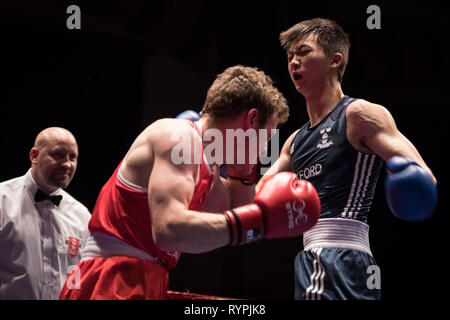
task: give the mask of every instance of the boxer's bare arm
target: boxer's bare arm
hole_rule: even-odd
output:
[[[214,185],[205,202],[204,210],[208,212],[220,212],[244,205],[252,202],[255,194],[255,186],[253,185],[248,186],[242,183],[238,180],[226,179],[217,175],[217,179],[214,181]]]
[[[394,156],[401,156],[410,158],[421,166],[431,174],[435,183],[436,180],[432,173],[413,144],[399,131],[392,116],[388,110],[380,105],[371,103],[362,99],[358,99],[349,105],[346,112],[347,122],[347,137],[351,145],[357,150],[364,153],[374,153],[381,157],[385,161]]]
[[[227,179],[228,184],[230,192],[231,200],[231,204],[230,209],[234,207],[238,207],[252,202],[255,195],[255,185],[244,185],[241,181],[232,179]]]
[[[292,141],[298,132],[300,130],[296,130],[285,142],[280,153],[280,157],[276,161],[266,172],[261,178],[256,187],[257,192],[264,181],[264,180],[271,176],[280,172],[287,171],[292,171],[290,149]]]
[[[153,164],[153,169],[148,182],[148,192],[152,226],[152,233],[154,241],[160,249],[193,253],[206,252],[226,245],[230,242],[228,225],[225,216],[221,214],[208,213],[188,210],[189,204],[193,196],[199,164],[187,163],[174,164],[173,151],[180,142],[170,138],[176,135],[196,139],[201,144],[200,138],[193,127],[185,126],[180,126],[179,122],[170,123],[177,120],[169,120],[161,128],[148,137],[154,159]]]
[[[231,203],[232,201],[229,186],[229,180],[221,177],[217,174],[211,191],[208,195],[206,199],[205,204],[203,209],[208,212],[222,212],[231,208]]]

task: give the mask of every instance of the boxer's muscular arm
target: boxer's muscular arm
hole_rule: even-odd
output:
[[[388,110],[382,106],[360,99],[350,104],[346,111],[347,121],[347,137],[352,146],[359,151],[366,153],[375,153],[386,161],[394,156],[401,156],[410,158],[424,168],[433,178],[436,183],[436,180],[432,173],[413,144],[399,131],[392,116]]]
[[[252,202],[255,192],[255,186],[248,186],[240,182],[239,180],[225,179],[218,174],[215,178],[214,185],[205,202],[204,210],[208,212],[219,212],[223,211]]]
[[[220,214],[193,211],[187,210],[195,189],[195,179],[198,169],[195,165],[183,164],[174,165],[172,158],[172,149],[180,143],[168,139],[173,132],[180,133],[182,137],[197,137],[201,145],[201,138],[192,133],[193,127],[189,130],[178,124],[170,126],[169,121],[148,138],[153,157],[153,169],[148,183],[150,214],[152,225],[152,235],[156,244],[163,250],[174,250],[192,253],[199,253],[209,251],[227,245],[240,245],[267,238],[293,237],[299,235],[314,225],[320,214],[320,201],[314,188],[308,181],[299,181],[295,174],[286,172],[275,175],[268,179],[261,188],[261,192],[255,196],[254,203],[248,204]],[[299,200],[305,203],[303,211],[307,218],[291,223],[286,207],[286,202],[292,202]]]
[[[174,130],[178,130],[181,136],[201,139],[194,133],[195,129],[188,126],[180,127],[179,122],[174,126],[166,125],[157,130],[148,138],[154,158],[153,169],[148,182],[148,195],[152,227],[152,236],[157,246],[163,250],[169,250],[196,253],[206,252],[228,244],[230,240],[226,217],[222,214],[207,213],[188,210],[189,204],[193,196],[195,185],[195,178],[198,173],[198,165],[192,164],[174,164],[172,158],[172,150],[179,142],[166,138],[171,136]]]
[[[214,181],[213,187],[211,191],[207,196],[203,210],[207,212],[220,212],[231,209],[231,196],[228,185],[228,180],[221,177],[217,174]]]
[[[256,187],[256,191],[258,191],[264,181],[272,175],[285,171],[292,171],[291,160],[290,149],[292,141],[298,132],[300,130],[296,130],[285,142],[280,153],[280,157],[276,161],[266,172],[261,178],[258,183]]]
[[[231,200],[231,204],[230,208],[241,206],[248,203],[252,202],[255,195],[255,185],[246,185],[241,182],[242,181],[230,179],[224,180],[226,179],[220,178],[227,183],[230,194]]]

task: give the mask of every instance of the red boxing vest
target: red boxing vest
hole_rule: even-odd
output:
[[[178,261],[180,252],[163,251],[158,248],[153,241],[151,228],[150,213],[148,202],[148,193],[131,188],[123,184],[118,177],[118,171],[122,162],[121,162],[111,177],[103,187],[97,199],[89,224],[89,228],[90,232],[98,232],[111,235],[134,247],[142,250],[154,257],[159,258],[161,264],[168,269],[175,267]],[[211,189],[213,180],[213,175],[211,169],[205,162],[205,157],[202,157],[199,178],[194,190],[194,194],[189,206],[190,210],[201,211],[203,207],[206,197]],[[196,127],[196,128],[200,135],[200,130]]]

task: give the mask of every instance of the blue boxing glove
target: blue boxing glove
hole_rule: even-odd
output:
[[[386,168],[388,175],[385,181],[385,189],[387,201],[390,209],[394,215],[401,219],[409,221],[418,221],[426,219],[430,217],[437,204],[437,188],[430,174],[415,162],[408,158],[396,156],[388,160]]]
[[[183,112],[176,116],[176,119],[185,119],[190,120],[194,122],[198,121],[200,119],[201,113],[197,113],[196,111],[191,110],[187,110]]]

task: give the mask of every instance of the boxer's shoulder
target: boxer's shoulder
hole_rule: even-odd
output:
[[[197,134],[193,123],[185,120],[167,119],[160,119],[148,126],[136,139],[125,156],[123,166],[122,164],[120,174],[128,181],[143,187],[146,187],[155,159],[158,158],[158,161],[169,161],[178,164],[184,160],[183,156],[186,151],[192,151],[187,154],[192,154],[193,145],[193,141],[199,141],[199,150],[201,150],[201,137]]]
[[[363,99],[357,99],[351,102],[347,108],[346,113],[347,122],[354,125],[363,126],[369,126],[374,125],[378,126],[384,123],[387,118],[391,118],[391,115],[387,108],[382,105],[375,103],[373,103]]]
[[[165,133],[169,131],[195,131],[195,127],[193,123],[193,122],[183,119],[164,118],[162,119],[157,120],[148,126],[144,131],[149,131],[153,133],[156,131]]]
[[[383,106],[379,104],[368,101],[364,99],[356,99],[351,102],[347,108],[346,113],[347,120],[367,120],[374,117],[386,116],[387,109]]]
[[[142,134],[142,138],[152,145],[162,147],[163,149],[172,148],[182,142],[191,143],[194,139],[201,140],[193,123],[187,120],[166,118],[168,119],[161,119],[156,121],[147,127]]]
[[[364,141],[372,137],[381,132],[390,130],[395,125],[391,115],[385,107],[379,104],[373,103],[363,99],[357,99],[348,106],[346,111],[347,135],[348,141],[357,149],[364,152],[369,152],[364,147]]]

